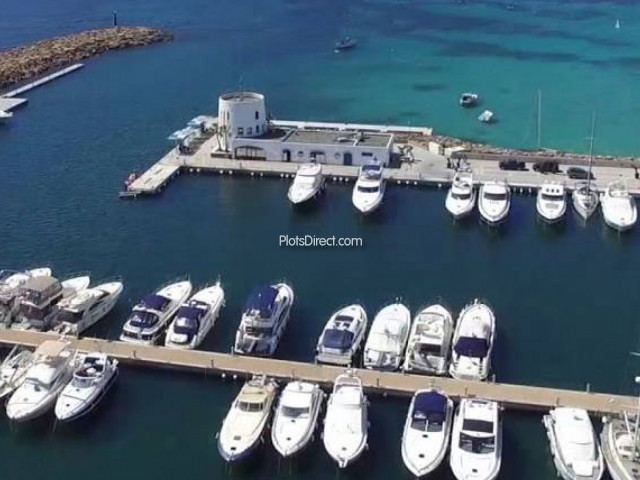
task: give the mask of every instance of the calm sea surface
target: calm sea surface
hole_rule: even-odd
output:
[[[298,212],[288,206],[285,181],[195,176],[180,177],[161,197],[123,203],[116,194],[129,171],[150,165],[170,147],[165,137],[197,114],[215,112],[218,94],[242,85],[265,93],[271,111],[277,118],[429,125],[439,132],[508,146],[531,147],[535,141],[536,94],[542,90],[542,136],[545,147],[585,150],[591,111],[598,111],[597,151],[633,155],[640,149],[640,106],[634,93],[640,74],[640,12],[634,2],[520,1],[511,10],[504,2],[332,1],[298,0],[142,1],[25,0],[0,6],[0,48],[110,23],[111,10],[118,10],[121,23],[165,27],[176,34],[175,42],[104,56],[87,62],[86,69],[28,94],[29,102],[0,133],[0,265],[7,268],[51,264],[60,276],[87,269],[96,280],[121,274],[127,287],[116,310],[93,333],[115,339],[132,303],[161,284],[186,272],[197,285],[222,276],[228,303],[204,348],[228,352],[246,295],[259,283],[287,279],[294,286],[297,304],[277,357],[308,361],[325,320],[339,306],[359,299],[372,317],[378,307],[400,295],[413,311],[439,296],[456,311],[477,296],[494,306],[499,328],[494,361],[497,380],[581,389],[632,393],[631,380],[640,366],[628,353],[640,347],[637,273],[640,269],[640,239],[637,231],[621,237],[606,231],[599,216],[584,228],[571,214],[563,229],[546,229],[536,223],[533,196],[515,196],[508,225],[498,235],[480,227],[476,219],[455,226],[444,214],[444,191],[390,188],[380,215],[362,220],[350,205],[350,188],[332,184],[316,210]],[[269,443],[248,465],[228,471],[216,452],[214,437],[240,383],[196,375],[123,368],[120,382],[95,415],[76,425],[54,425],[51,416],[27,426],[0,421],[0,477],[8,479],[110,479],[114,478],[359,479],[411,478],[400,458],[400,437],[408,400],[371,396],[370,451],[351,471],[337,473],[318,440],[299,462],[279,464]],[[506,413],[502,479],[549,480],[555,478],[539,415]],[[362,237],[362,248],[279,248],[281,234]],[[460,92],[478,91],[500,121],[486,129],[456,104]],[[332,53],[333,42],[345,34],[359,38],[359,47],[345,56]],[[431,478],[452,478],[447,466]]]

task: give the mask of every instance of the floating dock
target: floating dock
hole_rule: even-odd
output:
[[[440,389],[454,399],[473,397],[497,401],[507,408],[518,410],[545,411],[558,406],[582,408],[594,414],[617,414],[624,410],[631,411],[636,408],[637,399],[632,397],[592,392],[489,382],[463,381],[447,378],[414,375],[358,369],[357,374],[361,378],[365,389],[374,393],[410,396],[418,389],[431,388]],[[336,377],[345,370],[339,367],[300,362],[243,356],[194,350],[181,350],[155,346],[141,346],[123,342],[92,338],[75,339],[69,338],[74,347],[83,352],[99,351],[119,360],[124,364],[200,372],[206,375],[247,377],[253,375],[265,375],[281,380],[297,379],[318,383],[328,387],[332,385]],[[57,334],[26,331],[0,330],[0,345],[21,345],[34,348],[47,339],[60,338]]]
[[[180,153],[174,148],[130,185],[129,190],[130,196],[156,194],[163,190],[175,176],[182,172],[228,175],[238,174],[259,177],[267,176],[284,178],[293,177],[301,163],[293,162],[232,159],[219,154],[211,155],[218,143],[214,136],[204,140],[192,153]],[[447,168],[447,158],[430,152],[418,145],[410,142],[411,150],[411,157],[397,168],[385,168],[384,175],[391,185],[442,187],[450,185],[456,172],[451,168]],[[572,190],[576,184],[583,181],[571,179],[564,174],[543,174],[533,171],[530,163],[528,171],[507,171],[499,169],[498,161],[467,158],[466,162],[472,169],[474,176],[474,183],[479,184],[489,181],[504,180],[517,192],[525,192],[537,190],[543,182],[552,181],[564,184],[568,190]],[[620,166],[594,166],[592,186],[602,192],[611,181],[625,179],[631,195],[640,196],[640,180],[635,178],[635,172],[632,168]],[[358,175],[358,167],[328,164],[323,164],[323,172],[328,181],[343,182],[354,182]],[[338,125],[353,128],[352,124],[326,124],[278,121],[279,124],[304,125],[316,127],[321,124],[326,128],[334,128]],[[384,127],[392,130],[397,127]]]

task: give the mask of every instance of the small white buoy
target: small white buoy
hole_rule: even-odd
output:
[[[219,174],[222,175],[224,174],[224,171],[223,170],[219,170]]]
[[[260,177],[263,177],[264,175],[264,174],[262,171],[260,174]]]
[[[221,375],[221,378],[224,379],[226,378],[226,373],[223,372]]]
[[[199,167],[197,170],[197,173],[200,173],[201,171],[201,170]]]
[[[336,177],[332,177],[332,181],[335,182],[337,180]]]
[[[280,178],[283,178],[284,174],[281,173],[280,176]]]
[[[253,177],[254,176],[254,172],[250,172],[250,176]]]
[[[440,183],[438,183],[438,187],[439,189],[442,188],[442,184]]]
[[[231,170],[229,170],[228,173],[229,175],[233,175],[233,171]]]
[[[233,380],[237,380],[238,376],[239,375],[235,374],[233,376]]]
[[[411,183],[408,181],[409,180],[405,181],[405,185],[409,185]]]
[[[416,182],[415,180],[413,184],[415,185],[413,186],[415,186],[419,185],[418,184],[417,180]]]

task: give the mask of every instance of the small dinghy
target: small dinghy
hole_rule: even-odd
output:
[[[357,44],[357,40],[352,38],[348,36],[346,36],[341,40],[335,43],[334,50],[337,53],[355,48]]]
[[[10,352],[0,365],[0,399],[3,399],[15,391],[23,382],[27,372],[33,361],[33,354],[31,351],[15,346]]]
[[[474,93],[466,92],[461,95],[459,102],[461,106],[466,107],[472,107],[476,105],[478,103],[479,97],[478,95]]]
[[[366,368],[396,371],[401,365],[410,330],[411,318],[408,308],[403,304],[396,302],[381,309],[374,319],[364,348],[363,363]]]
[[[367,326],[367,314],[362,306],[355,304],[343,308],[334,313],[327,323],[318,341],[316,349],[316,361],[322,363],[351,366],[355,353],[361,348]]]
[[[453,419],[454,405],[452,400],[435,390],[419,390],[414,396],[410,405],[405,423],[402,440],[402,457],[405,465],[413,475],[418,478],[426,475],[435,470],[445,458],[449,444]]]
[[[118,360],[110,359],[104,353],[96,352],[85,355],[80,365],[75,371],[71,380],[64,388],[57,400],[54,411],[57,419],[61,421],[71,421],[79,418],[91,412],[104,396],[115,381],[118,374]]]
[[[275,381],[263,376],[253,378],[245,383],[232,405],[223,422],[222,428],[217,437],[217,443],[218,451],[226,462],[236,462],[249,456],[260,444],[269,419],[274,401],[277,394],[277,385]]]
[[[477,120],[483,123],[492,123],[494,120],[494,114],[491,110],[486,110],[480,114]]]
[[[361,380],[352,373],[348,372],[337,377],[334,384],[334,388],[328,402],[323,434],[323,440],[326,451],[337,463],[340,468],[345,468],[359,458],[367,446],[368,432],[367,407],[368,402],[363,392]]]
[[[594,429],[587,412],[583,409],[564,407],[557,407],[542,418],[546,429],[552,456],[559,475],[565,480],[600,480],[604,472],[604,462]]]
[[[271,437],[274,448],[283,457],[289,457],[303,450],[312,440],[324,397],[324,393],[317,384],[298,381],[288,383],[280,396],[271,431]]]
[[[414,319],[408,341],[403,371],[410,372],[423,373],[433,375],[443,375],[447,373],[454,325],[451,313],[443,305],[431,305],[418,313]]]
[[[460,314],[454,334],[453,343],[452,361],[449,370],[452,377],[461,380],[486,380],[489,374],[491,365],[491,356],[495,339],[496,327],[494,312],[486,304],[476,300],[464,308]]]

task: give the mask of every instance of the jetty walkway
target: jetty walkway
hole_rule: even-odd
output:
[[[522,410],[545,411],[557,406],[568,406],[586,409],[595,414],[615,414],[635,408],[637,400],[633,397],[591,392],[490,382],[462,381],[449,378],[433,377],[359,369],[356,374],[362,379],[365,389],[376,393],[409,396],[419,389],[426,388],[440,389],[452,398],[471,397],[483,398],[498,401],[507,408]],[[101,351],[125,364],[201,372],[211,376],[231,375],[241,377],[264,374],[280,380],[297,379],[319,383],[326,387],[331,385],[336,377],[345,370],[339,367],[292,361],[242,356],[205,351],[168,349],[164,347],[135,345],[123,342],[92,338],[68,338],[72,345],[80,351]],[[46,339],[59,338],[57,334],[26,331],[0,330],[0,345],[21,345],[34,348]]]
[[[122,196],[152,195],[161,192],[179,173],[207,173],[227,175],[235,174],[262,177],[276,177],[287,178],[293,176],[299,167],[300,163],[259,160],[239,160],[211,154],[218,144],[214,136],[205,140],[191,153],[181,155],[176,148],[170,151],[133,182]],[[445,156],[432,153],[417,143],[410,140],[408,144],[412,146],[411,159],[401,163],[400,168],[385,168],[385,178],[392,184],[411,186],[444,187],[452,182],[455,172],[452,168],[447,168],[447,160]],[[563,184],[570,191],[580,180],[569,179],[565,172],[569,163],[563,165],[561,157],[557,159],[564,173],[552,174],[543,174],[533,170],[532,163],[527,163],[527,171],[510,171],[500,170],[497,159],[476,159],[470,154],[466,161],[474,172],[474,183],[480,184],[489,181],[506,180],[516,193],[520,190],[524,193],[537,189],[543,182],[552,180]],[[635,179],[635,170],[625,164],[608,166],[598,165],[593,167],[593,174],[595,178],[592,183],[595,189],[603,191],[610,182],[621,179],[625,181],[632,195],[640,196],[640,179]],[[323,171],[328,181],[345,182],[354,182],[358,175],[358,167],[354,166],[323,164]],[[295,124],[297,122],[280,122]]]

